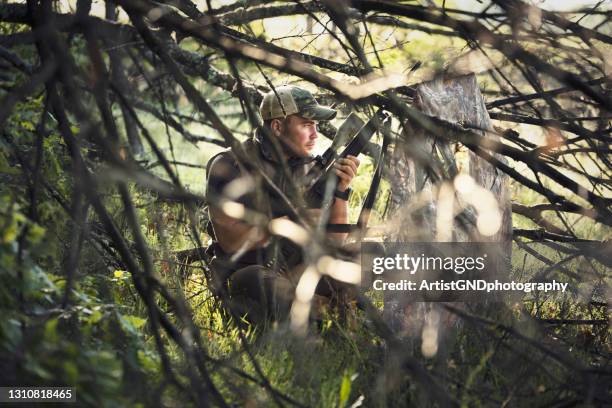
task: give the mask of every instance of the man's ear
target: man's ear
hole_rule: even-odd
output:
[[[270,128],[273,134],[279,138],[282,133],[282,121],[279,119],[273,119],[270,124]]]

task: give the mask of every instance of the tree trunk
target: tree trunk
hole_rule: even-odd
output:
[[[399,144],[394,151],[389,164],[389,178],[391,185],[390,211],[391,227],[386,238],[388,242],[501,242],[509,259],[512,233],[511,209],[506,176],[470,151],[462,166],[458,165],[452,145],[412,124],[412,129],[405,128],[409,142]],[[427,114],[447,121],[481,129],[493,129],[474,75],[455,78],[441,78],[419,85],[416,92],[415,106]],[[390,294],[385,292],[385,317],[392,326],[414,338],[423,337],[421,348],[424,353],[432,350],[425,338],[425,333],[436,332],[435,337],[437,342],[444,338],[443,333],[448,327],[453,326],[455,318],[431,303],[415,302],[406,294]],[[458,174],[469,174],[481,189],[475,190],[474,195],[481,194],[497,199],[497,214],[501,220],[501,226],[493,235],[485,236],[478,230],[477,216],[484,216],[478,207],[468,206],[462,217],[453,217],[452,208],[460,203],[452,183]],[[434,175],[412,159],[416,156],[428,158],[439,174]],[[493,134],[479,130],[483,137],[497,137]],[[438,347],[437,343],[434,348],[434,355]]]

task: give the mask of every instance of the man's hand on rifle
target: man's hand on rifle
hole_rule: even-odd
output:
[[[348,189],[349,186],[356,174],[360,163],[359,159],[354,156],[350,155],[345,158],[341,158],[337,160],[334,164],[335,172],[339,179],[337,189],[342,192]]]

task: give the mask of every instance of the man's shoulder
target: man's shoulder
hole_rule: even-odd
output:
[[[230,148],[228,148],[216,153],[208,159],[207,165],[208,169],[213,167],[219,163],[223,163],[236,162],[236,159]]]
[[[218,177],[226,178],[237,175],[239,172],[238,164],[234,155],[229,148],[213,155],[209,160],[206,167],[207,173],[207,178],[209,181],[213,178],[220,178]]]
[[[227,149],[214,154],[209,160],[206,167],[207,174],[206,177],[206,194],[209,201],[217,195],[221,195],[226,186],[231,182],[245,175],[244,171],[248,171],[245,167],[239,165],[239,160],[231,149]],[[256,146],[249,140],[241,143],[248,160],[256,159],[253,154],[258,154],[250,149]],[[247,200],[246,195],[242,199]],[[238,202],[243,201],[240,198]],[[245,200],[243,204],[248,203]]]
[[[210,158],[207,164],[207,176],[209,179],[211,175],[216,176],[236,176],[240,173],[239,160],[229,147],[228,148],[217,153]],[[257,154],[258,150],[257,142],[250,138],[240,144],[249,158],[253,158],[253,154]]]

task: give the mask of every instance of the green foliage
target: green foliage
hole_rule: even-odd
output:
[[[105,270],[93,270],[77,275],[65,308],[62,307],[67,283],[61,267],[65,261],[66,237],[70,232],[72,222],[55,198],[70,196],[69,165],[64,144],[54,131],[43,139],[40,171],[46,183],[54,187],[55,196],[43,186],[39,186],[38,199],[33,209],[29,200],[29,168],[17,163],[17,154],[31,166],[36,153],[37,125],[41,118],[43,98],[33,98],[21,103],[7,122],[5,137],[0,145],[0,302],[0,360],[4,368],[0,375],[3,385],[71,386],[76,388],[77,399],[82,406],[107,406],[128,405],[149,398],[145,388],[149,377],[154,381],[159,373],[156,354],[151,351],[141,330],[146,320],[130,311],[123,299],[115,297],[121,290],[121,286],[108,277]],[[123,288],[131,286],[130,282],[122,281]],[[36,222],[31,215],[33,210],[36,215]],[[83,252],[93,251],[89,246]]]

